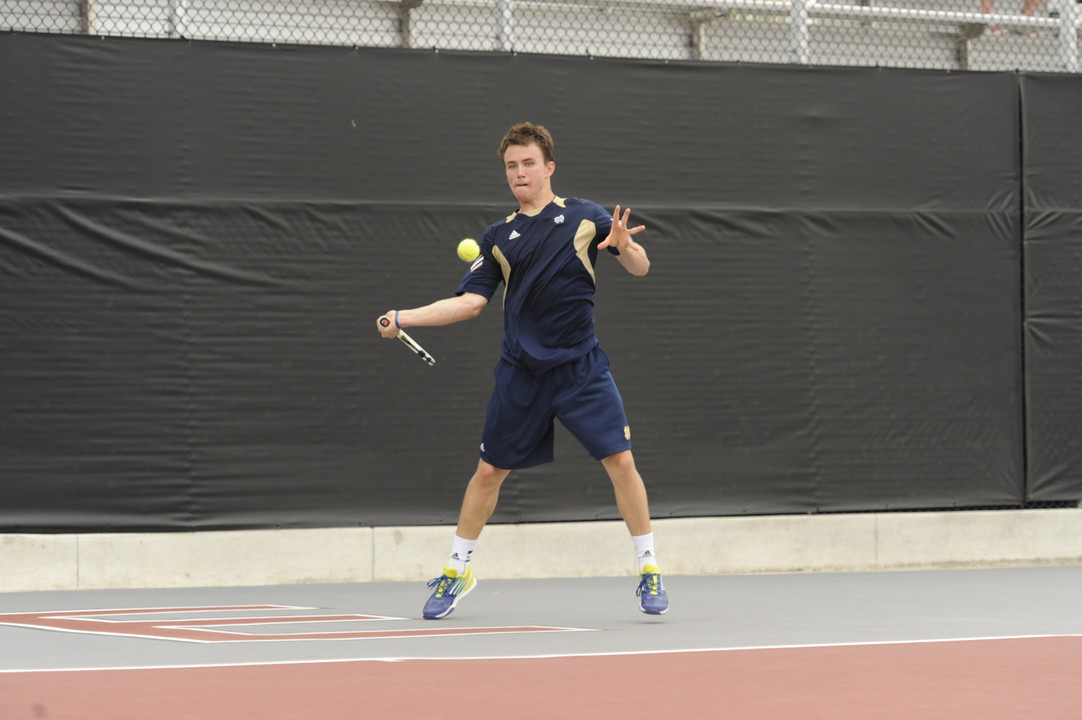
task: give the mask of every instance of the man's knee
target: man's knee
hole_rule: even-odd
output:
[[[626,450],[614,454],[602,459],[602,463],[614,481],[619,478],[633,475],[637,472],[635,466],[634,459],[631,450]]]
[[[489,488],[498,488],[511,471],[499,468],[483,460],[479,460],[477,469],[471,482],[475,483],[482,487]]]

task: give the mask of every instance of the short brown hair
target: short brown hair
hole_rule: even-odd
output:
[[[520,146],[527,146],[535,142],[541,150],[545,163],[554,162],[554,142],[552,136],[544,126],[528,122],[513,125],[501,142],[498,153],[502,164],[505,153],[509,146],[515,145]]]

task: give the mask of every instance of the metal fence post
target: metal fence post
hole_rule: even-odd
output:
[[[514,47],[513,29],[513,13],[512,0],[497,0],[497,10],[499,29],[499,49],[506,52],[512,52]]]
[[[808,6],[811,0],[791,0],[790,11],[791,48],[795,62],[799,64],[808,64],[810,60],[809,55],[809,23]]]
[[[186,0],[170,0],[169,36],[172,38],[184,38],[186,35]]]
[[[1078,46],[1078,29],[1077,24],[1078,8],[1074,0],[1065,0],[1060,6],[1060,24],[1059,33],[1061,58],[1065,69],[1069,72],[1079,72]]]

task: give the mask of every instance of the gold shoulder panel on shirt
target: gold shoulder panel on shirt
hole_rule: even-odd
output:
[[[506,297],[510,279],[511,269],[509,262],[498,246],[493,246],[492,251],[492,255],[499,265],[503,276],[504,284],[504,291],[503,298],[505,304],[506,302]]]
[[[589,260],[589,248],[591,243],[597,232],[595,223],[589,220],[584,219],[580,223],[574,239],[574,245],[577,256],[580,260],[596,286],[596,277],[594,269]]]

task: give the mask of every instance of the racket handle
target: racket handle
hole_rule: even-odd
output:
[[[385,328],[390,326],[390,320],[386,317],[380,317],[379,322],[380,326]]]

